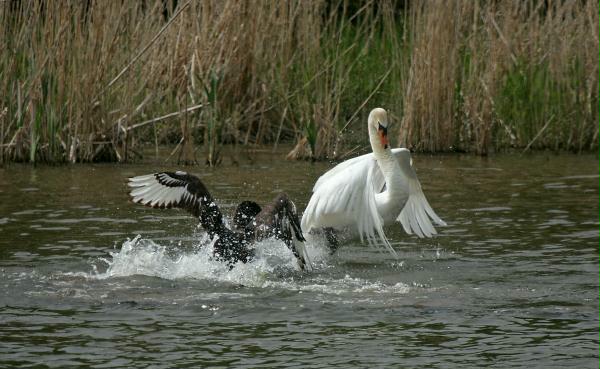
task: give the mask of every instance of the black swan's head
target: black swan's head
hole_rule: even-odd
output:
[[[262,209],[256,202],[250,201],[243,201],[237,206],[234,217],[233,221],[234,225],[237,229],[243,229],[260,213]]]

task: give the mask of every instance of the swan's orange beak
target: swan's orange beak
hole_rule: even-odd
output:
[[[378,129],[378,133],[382,146],[385,148],[383,149],[387,149],[389,145],[389,142],[387,134],[387,127],[385,127],[380,124],[379,125]]]

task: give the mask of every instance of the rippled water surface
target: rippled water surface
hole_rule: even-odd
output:
[[[598,161],[596,156],[541,155],[529,156],[500,156],[486,159],[469,157],[416,155],[414,160],[426,195],[437,213],[449,223],[434,239],[421,240],[404,234],[399,224],[385,229],[400,257],[398,261],[357,241],[347,243],[331,258],[317,239],[308,246],[317,268],[311,273],[300,273],[285,245],[268,240],[257,245],[258,259],[230,270],[210,259],[209,242],[194,220],[181,211],[148,209],[128,202],[125,181],[130,176],[177,167],[157,164],[37,167],[14,165],[0,169],[0,367],[167,367],[434,367],[551,367],[598,368],[598,252],[599,230],[598,205]],[[203,178],[228,215],[242,199],[270,200],[279,191],[287,191],[301,210],[306,206],[314,180],[333,164],[280,161],[280,156],[246,154],[237,166],[226,164],[220,169],[186,168]]]

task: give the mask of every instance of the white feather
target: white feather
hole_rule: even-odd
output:
[[[140,203],[145,205],[165,207],[169,206],[173,206],[183,201],[191,199],[196,200],[187,190],[186,182],[169,176],[165,173],[145,175],[130,178],[128,185],[133,189],[130,193],[133,202]],[[180,176],[185,173],[179,172]]]
[[[409,149],[399,148],[391,150],[380,147],[376,157],[374,153],[364,155],[342,162],[321,176],[314,185],[313,194],[303,215],[301,224],[303,232],[307,233],[314,229],[329,227],[340,229],[347,228],[356,232],[362,240],[366,239],[371,245],[378,238],[391,253],[396,255],[384,233],[383,226],[396,220],[401,223],[407,234],[415,234],[420,237],[430,237],[437,233],[431,220],[440,225],[447,225],[433,210],[424,195],[413,167]]]

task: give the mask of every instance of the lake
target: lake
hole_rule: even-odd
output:
[[[152,209],[128,202],[126,178],[161,170],[183,169],[200,176],[229,217],[240,200],[253,199],[262,204],[284,190],[304,210],[315,180],[334,164],[283,161],[280,155],[240,151],[237,166],[227,156],[221,168],[180,167],[149,159],[141,164],[50,166],[10,165],[0,170],[0,367],[176,368],[181,367],[379,367],[444,368],[459,367],[598,368],[599,166],[597,155],[501,155],[490,157],[414,155],[414,163],[427,198],[438,215],[448,223],[432,240],[406,235],[398,223],[385,229],[400,258],[354,240],[344,245],[331,257],[318,239],[308,245],[316,270],[302,274],[284,244],[270,239],[257,244],[257,260],[230,270],[209,256],[207,239],[195,220],[182,211]]]

